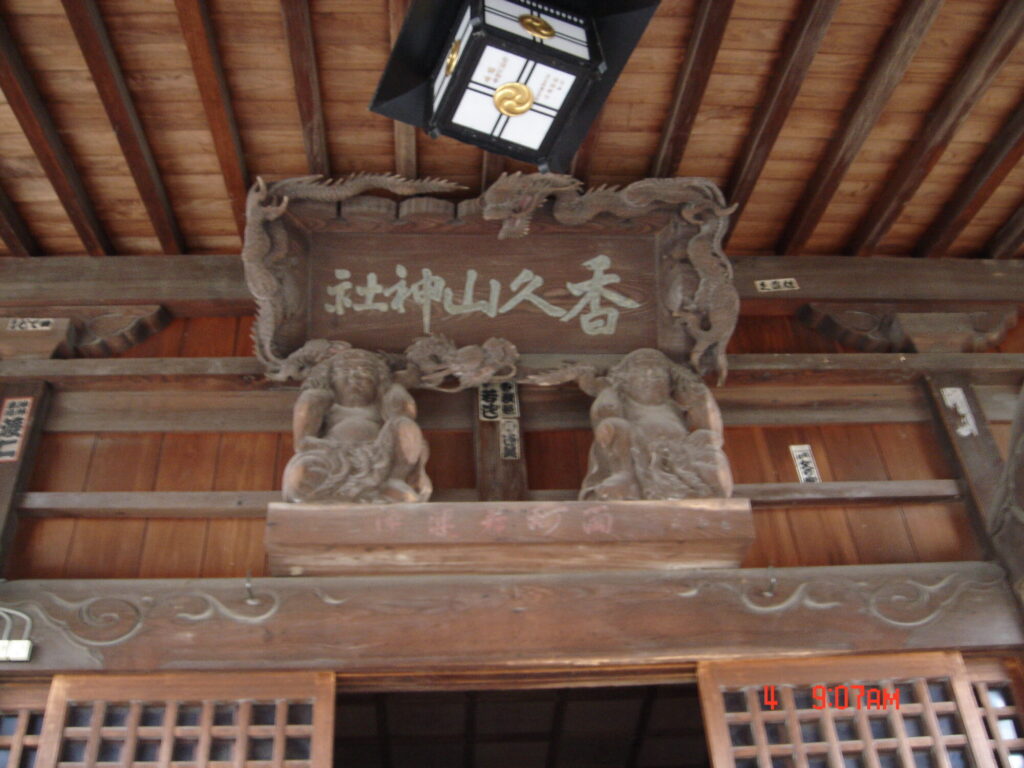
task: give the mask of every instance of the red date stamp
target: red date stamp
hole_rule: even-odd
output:
[[[842,684],[833,686],[819,685],[812,686],[811,690],[812,708],[819,710],[829,708],[842,710],[851,709],[864,709],[885,710],[892,708],[900,710],[900,689],[889,691],[884,688],[861,685],[848,685]],[[780,706],[775,685],[764,685],[762,702],[765,708],[773,710]]]

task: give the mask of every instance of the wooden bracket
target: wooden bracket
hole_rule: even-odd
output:
[[[108,306],[67,306],[59,305],[28,308],[0,308],[0,359],[15,359],[61,357],[110,357],[125,351],[167,326],[170,315],[160,305]]]
[[[1009,331],[1016,326],[1018,318],[1016,305],[999,305],[992,307],[943,307],[941,311],[927,311],[895,303],[846,304],[837,303],[811,303],[799,308],[797,315],[808,326],[845,345],[866,352],[979,352],[989,350],[1003,341]]]

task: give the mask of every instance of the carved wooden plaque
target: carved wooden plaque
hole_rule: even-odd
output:
[[[510,340],[521,351],[580,352],[623,352],[657,343],[655,257],[650,239],[618,238],[593,233],[538,235],[514,241],[498,241],[493,234],[460,235],[372,234],[323,233],[312,236],[308,314],[308,338],[345,339],[355,346],[400,351],[417,337],[440,332],[454,339],[456,345],[470,344],[494,336]]]
[[[477,344],[489,337],[505,338],[523,352],[582,353],[623,353],[652,346],[704,373],[725,374],[725,349],[738,315],[738,296],[732,284],[732,268],[720,247],[731,210],[714,183],[698,178],[646,179],[619,189],[580,190],[580,181],[558,174],[504,175],[480,197],[456,203],[420,195],[452,192],[456,185],[434,179],[408,180],[393,176],[359,174],[335,182],[306,178],[256,185],[249,194],[243,259],[247,283],[259,306],[255,335],[257,357],[266,364],[268,375],[280,375],[289,357],[311,339],[343,340],[358,348],[398,352],[425,335],[443,333],[459,346]],[[363,193],[372,190],[407,198],[400,201]]]

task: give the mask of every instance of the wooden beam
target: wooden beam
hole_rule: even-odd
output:
[[[22,257],[35,255],[39,253],[39,248],[27,225],[4,190],[0,187],[0,235],[12,255]]]
[[[76,670],[131,671],[318,668],[343,670],[346,689],[402,689],[554,684],[575,685],[633,678],[674,679],[694,661],[740,657],[800,657],[838,648],[847,653],[889,652],[954,647],[970,650],[1020,646],[1024,637],[1014,600],[1001,569],[989,563],[968,562],[775,569],[714,569],[668,573],[557,574],[301,578],[256,578],[248,592],[242,579],[92,580],[17,581],[0,583],[0,604],[17,606],[35,619],[31,638],[39,649],[30,662],[0,665],[1,673],[34,674]]]
[[[730,204],[738,206],[737,210],[729,219],[729,236],[735,228],[760,176],[839,4],[839,0],[803,0],[797,17],[792,24],[786,38],[779,62],[775,67],[772,78],[760,103],[755,111],[752,123],[725,189],[726,198]]]
[[[962,182],[956,186],[954,193],[917,243],[914,254],[917,258],[943,256],[959,235],[993,193],[1003,182],[1024,154],[1024,101],[1021,101]]]
[[[895,171],[885,182],[883,190],[847,244],[846,250],[849,254],[864,256],[873,253],[928,174],[939,160],[959,126],[989,85],[1024,33],[1024,4],[1016,0],[1005,0],[1001,10],[988,26],[987,30],[936,105],[929,112],[929,117],[913,145],[902,157]]]
[[[394,120],[394,138],[395,172],[399,175],[409,179],[416,179],[418,174],[417,159],[417,127]],[[409,6],[409,0],[387,0],[391,49],[395,47]]]
[[[186,253],[186,245],[178,225],[157,165],[108,34],[96,0],[62,0],[65,11],[125,158],[158,239],[165,253],[172,254]]]
[[[59,133],[4,21],[0,17],[0,86],[33,151],[62,204],[86,251],[94,257],[115,252],[98,218],[90,197],[68,151],[60,137]]]
[[[208,0],[175,0],[178,18],[192,62],[193,70],[238,231],[240,235],[244,234],[246,216],[245,205],[249,182],[248,170],[232,104],[231,95],[221,61],[215,30],[210,15]]]
[[[583,183],[585,189],[589,184],[594,147],[598,139],[603,113],[603,109],[592,124],[583,143],[574,155],[569,173]]]
[[[995,353],[905,354],[871,353],[817,354],[730,354],[728,388],[761,385],[797,385],[801,386],[902,384],[914,382],[926,374],[947,372],[963,374],[975,385],[1019,386],[1024,375],[1024,353]],[[212,391],[261,390],[272,386],[263,377],[264,367],[254,358],[131,358],[40,360],[0,360],[0,381],[45,380],[60,391],[145,390],[191,389]],[[616,364],[622,357],[615,355],[565,355],[523,354],[519,364],[520,377],[559,367],[570,360],[607,368]]]
[[[1021,513],[1024,508],[1024,387],[1022,387],[1014,416],[1004,470],[996,484],[992,504],[985,515],[993,548],[1010,573],[1010,578],[1019,599],[1024,603],[1024,520]]]
[[[281,500],[281,491],[105,492],[30,492],[21,494],[16,504],[20,518],[70,518],[79,517],[102,518],[264,518],[267,511],[267,505]],[[946,502],[960,500],[961,494],[957,480],[937,480],[738,484],[734,490],[734,498],[749,499],[754,509],[801,506],[806,507],[860,504],[875,505]],[[431,502],[461,502],[480,500],[475,488],[437,490],[431,497]],[[529,491],[524,498],[537,501],[571,500],[578,497],[578,489]]]
[[[35,454],[46,418],[49,404],[49,390],[44,382],[6,383],[0,385],[0,568],[6,562],[15,531],[17,519],[17,500],[25,488],[33,469]]]
[[[310,173],[330,176],[330,165],[314,41],[309,0],[281,0],[281,7],[288,48],[292,69],[305,149]]]
[[[776,246],[777,253],[798,254],[802,251],[871,130],[879,118],[892,92],[901,80],[906,69],[941,8],[944,0],[905,0],[899,17],[889,30],[872,58],[872,62],[857,91],[844,110],[840,133],[833,137],[794,209]]]
[[[694,121],[703,99],[733,5],[735,0],[701,0],[695,16],[683,63],[678,76],[673,97],[650,173],[651,177],[662,177],[675,176],[685,150]]]
[[[993,508],[997,485],[1003,470],[1003,462],[976,389],[964,377],[950,374],[936,374],[925,379],[926,388],[948,453],[964,486],[973,525],[978,541],[990,550],[987,516]]]
[[[732,258],[743,315],[788,314],[811,301],[945,302],[989,304],[1024,304],[1024,262],[961,259],[926,262],[918,259],[878,257],[864,263],[839,256],[817,256],[813,259],[782,256],[740,256]],[[252,313],[254,303],[244,283],[241,259],[233,255],[191,255],[174,257],[137,256],[87,260],[71,257],[0,261],[0,308],[26,308],[55,305],[98,306],[109,304],[160,304],[179,316],[239,315]],[[762,292],[756,281],[794,278],[798,289]]]
[[[982,250],[984,254],[993,259],[1011,259],[1024,247],[1024,203],[1022,203],[1006,222],[998,229]]]
[[[116,304],[160,304],[177,316],[248,315],[254,312],[254,302],[244,283],[241,259],[235,255],[217,256],[181,256],[171,257],[149,256],[83,259],[74,257],[55,257],[27,260],[0,259],[0,308],[24,308],[58,305],[90,306]]]
[[[45,429],[54,432],[210,432],[288,432],[297,390],[225,391],[157,390],[124,391],[114,390],[57,392]],[[766,426],[928,421],[931,415],[917,385],[826,386],[787,386],[723,387],[715,392],[726,426]],[[574,388],[543,389],[532,387],[523,389],[523,430],[588,429],[590,399]],[[416,391],[420,425],[425,429],[471,429],[468,396]],[[988,418],[1009,422],[1013,413],[1017,386],[986,386],[977,388]]]

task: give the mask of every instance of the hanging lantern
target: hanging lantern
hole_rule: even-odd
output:
[[[657,6],[658,0],[555,4],[509,0],[466,0],[460,3],[446,3],[442,0],[414,0],[370,109],[427,130],[432,136],[446,135],[500,154],[537,164],[543,170],[565,171]]]

